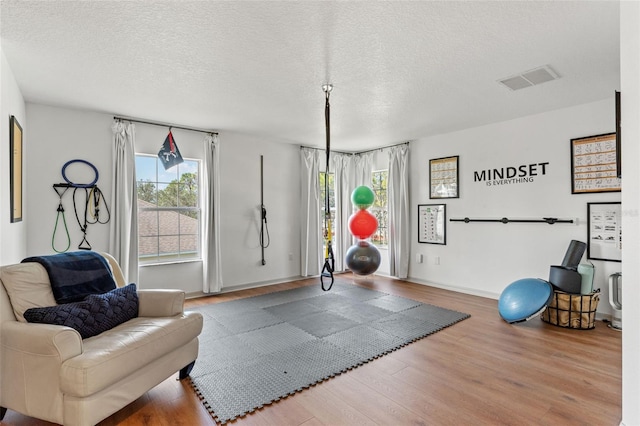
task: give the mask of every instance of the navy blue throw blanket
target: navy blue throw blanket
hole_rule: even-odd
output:
[[[90,294],[102,294],[115,289],[116,285],[107,260],[98,253],[91,251],[78,251],[45,256],[38,256],[26,258],[21,262],[36,262],[41,264],[48,273],[54,297],[57,303],[60,304],[80,301]]]

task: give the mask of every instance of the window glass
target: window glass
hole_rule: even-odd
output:
[[[377,247],[387,247],[388,243],[388,221],[387,192],[388,170],[380,170],[372,172],[372,186],[375,196],[375,200],[373,205],[370,209],[370,211],[376,218],[378,222],[378,227],[371,240]]]
[[[136,156],[136,178],[140,181],[155,181],[157,172],[156,167],[156,157],[148,156]]]
[[[136,169],[138,200],[138,230],[139,260],[141,264],[160,263],[200,259],[200,193],[199,189],[200,161],[187,159],[182,163],[165,171],[156,155],[136,154]]]

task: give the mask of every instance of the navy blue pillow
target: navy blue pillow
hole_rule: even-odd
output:
[[[31,308],[24,312],[25,319],[31,323],[41,323],[67,326],[73,328],[79,332],[83,339],[97,335],[129,320],[138,316],[138,298],[136,290],[136,285],[132,284],[101,294],[89,295],[83,301],[58,305],[49,307]]]

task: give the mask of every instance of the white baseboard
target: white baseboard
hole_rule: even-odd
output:
[[[294,277],[281,278],[281,279],[256,282],[237,285],[235,286],[223,287],[220,291],[215,293],[193,292],[187,293],[186,296],[187,299],[208,296],[216,294],[223,294],[243,290],[256,288],[278,284],[300,280],[314,277],[292,276]]]
[[[453,286],[438,283],[431,281],[427,281],[417,278],[413,277],[409,277],[405,280],[414,283],[433,287],[471,295],[483,297],[498,300],[501,295],[492,292],[484,291],[465,287]]]

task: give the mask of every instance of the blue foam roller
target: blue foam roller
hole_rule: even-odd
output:
[[[507,286],[502,293],[499,299],[498,306],[499,312],[502,318],[509,323],[514,323],[528,320],[543,311],[553,296],[553,286],[548,282],[538,278],[525,278],[516,281]]]

